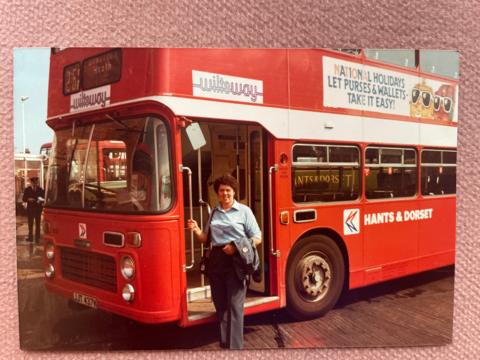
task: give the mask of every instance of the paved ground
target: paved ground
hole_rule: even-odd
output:
[[[272,311],[247,317],[245,324],[245,348],[276,348],[389,346],[442,345],[450,342],[452,334],[454,267],[449,267],[345,293],[335,308],[322,318],[303,322],[292,321],[283,310]],[[217,328],[215,324],[202,325],[190,328],[181,328],[174,324],[146,325],[101,311],[89,309],[80,310],[70,308],[66,300],[45,290],[43,284],[42,255],[43,249],[26,244],[23,240],[26,227],[22,218],[17,218],[18,291],[19,296],[21,348],[25,350],[98,350],[176,349],[219,349],[217,341]]]

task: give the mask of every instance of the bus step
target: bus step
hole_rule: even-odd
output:
[[[211,299],[211,294],[210,287],[209,285],[206,286],[187,289],[187,303],[190,303],[199,300]]]
[[[215,310],[213,302],[209,299],[200,300],[192,301],[188,306],[188,321],[197,321],[205,318],[214,317],[215,315]],[[244,308],[247,308],[257,306],[268,303],[278,301],[280,297],[276,296],[267,296],[255,295],[247,294],[245,299]]]

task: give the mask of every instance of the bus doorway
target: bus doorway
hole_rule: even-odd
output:
[[[246,304],[250,297],[257,300],[265,295],[266,289],[265,279],[266,259],[264,249],[269,249],[265,235],[265,210],[264,197],[266,190],[264,176],[266,167],[263,140],[263,133],[262,128],[258,126],[211,123],[198,123],[206,145],[195,151],[186,129],[182,129],[182,163],[184,171],[184,209],[185,217],[189,217],[191,211],[194,218],[203,229],[208,221],[210,212],[217,204],[217,197],[213,188],[213,181],[218,177],[224,174],[230,174],[240,182],[236,200],[250,207],[253,212],[262,231],[262,244],[257,247],[261,263],[262,274],[259,283],[251,279]],[[190,230],[185,230],[185,236],[187,291],[187,305],[189,313],[189,320],[194,320],[199,316],[204,317],[206,313],[201,314],[195,310],[201,302],[206,310],[209,305],[213,312],[213,305],[210,298],[210,289],[207,278],[199,272],[199,263],[205,247],[194,239],[192,248],[191,234]],[[191,170],[191,190],[189,187],[188,174]],[[188,208],[192,194],[192,209]]]

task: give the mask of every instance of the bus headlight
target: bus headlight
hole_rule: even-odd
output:
[[[131,284],[127,284],[123,287],[122,292],[122,298],[127,302],[132,302],[134,298],[135,291],[133,286]]]
[[[131,256],[122,256],[120,267],[122,275],[126,280],[130,280],[134,278],[135,272],[135,263]]]
[[[47,258],[47,259],[51,260],[54,259],[55,252],[55,248],[53,244],[54,243],[48,242],[45,249],[45,254]]]
[[[54,266],[52,264],[48,264],[45,271],[45,276],[50,279],[54,277],[55,271]]]

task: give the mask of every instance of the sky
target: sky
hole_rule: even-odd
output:
[[[47,109],[49,64],[50,58],[50,48],[16,48],[14,51],[14,141],[15,153],[23,152],[22,117],[22,101],[20,100],[22,96],[29,96],[28,100],[24,101],[25,141],[25,146],[33,154],[38,154],[42,144],[53,141],[53,131],[46,125]]]

